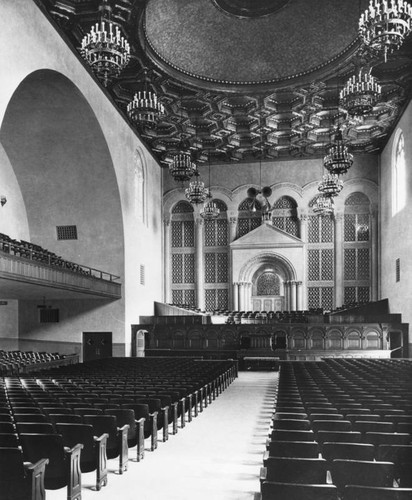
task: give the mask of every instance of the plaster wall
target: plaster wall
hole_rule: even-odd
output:
[[[15,203],[18,209],[12,211],[16,221],[13,237],[30,239],[67,259],[119,275],[122,283],[122,298],[112,303],[101,301],[99,307],[91,306],[90,300],[73,308],[73,304],[70,300],[60,304],[61,310],[71,311],[65,322],[55,330],[47,330],[47,339],[55,338],[76,343],[81,340],[81,330],[112,331],[114,343],[120,346],[119,352],[129,354],[131,337],[130,325],[138,322],[139,316],[153,314],[153,301],[161,299],[162,268],[161,249],[161,169],[131,127],[114,107],[102,86],[98,84],[78,55],[72,52],[32,0],[5,0],[0,3],[0,44],[8,50],[0,50],[0,64],[5,68],[0,77],[0,115],[2,142],[7,152],[7,156],[0,151],[0,181],[8,177],[10,187],[5,194],[9,200],[3,209]],[[28,137],[20,136],[20,143],[13,133],[16,114],[7,117],[8,108],[19,85],[38,70],[45,74],[50,71],[69,82],[78,98],[76,102],[84,101],[84,106],[74,107],[71,115],[62,116],[62,128],[53,137],[45,114],[41,126],[32,113],[28,122],[38,124],[34,129],[27,128]],[[15,329],[20,321],[20,338],[45,341],[43,330],[38,328],[38,320],[29,312],[30,308],[22,307],[19,315],[15,317]],[[136,207],[136,153],[138,149],[145,166],[145,184],[149,199],[144,219]],[[79,242],[57,242],[55,225],[79,224]],[[93,124],[90,135],[79,137],[75,132],[75,125],[85,118]],[[61,93],[62,103],[67,97],[67,85],[54,87],[55,94]],[[0,232],[11,233],[11,222],[4,223],[0,218]],[[141,263],[146,267],[145,285],[139,285]],[[19,44],[10,43],[17,31],[20,35]],[[99,147],[92,143],[97,134],[100,138]],[[35,154],[33,158],[24,149],[28,147]],[[8,127],[8,133],[3,136],[4,128]],[[49,109],[50,113],[56,113],[56,109]],[[30,172],[30,160],[34,169]]]
[[[403,322],[412,323],[412,289],[411,285],[412,273],[412,262],[411,258],[412,238],[411,224],[412,216],[412,172],[410,167],[412,163],[412,104],[410,103],[399,122],[397,127],[382,153],[380,163],[380,225],[381,229],[380,250],[381,257],[380,276],[380,297],[389,299],[390,308],[392,313],[402,313]],[[392,163],[394,144],[399,129],[403,132],[405,141],[406,183],[406,206],[396,214],[392,216]],[[396,259],[400,259],[400,281],[396,282],[395,266]],[[409,334],[410,354],[412,351],[412,333],[410,330]]]

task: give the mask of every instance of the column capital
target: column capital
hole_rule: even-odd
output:
[[[238,217],[232,216],[230,217],[229,218],[229,224],[233,225],[236,224],[237,224]]]
[[[196,226],[202,226],[204,222],[204,219],[199,216],[195,218],[194,222]]]
[[[163,219],[163,224],[166,226],[170,226],[171,222],[171,219],[168,217]]]

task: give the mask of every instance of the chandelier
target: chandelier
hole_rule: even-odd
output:
[[[366,47],[375,53],[383,53],[385,62],[388,54],[399,48],[412,29],[412,6],[404,0],[370,0],[369,6],[361,16],[359,22],[359,35]]]
[[[180,182],[182,183],[191,179],[195,173],[196,169],[196,164],[192,161],[192,157],[188,143],[182,139],[178,146],[179,151],[174,154],[172,161],[169,165],[169,172],[176,182]]]
[[[347,146],[343,142],[342,134],[339,128],[338,129],[335,136],[335,141],[329,148],[328,154],[324,158],[323,162],[325,167],[330,173],[339,175],[344,174],[349,170],[353,163],[353,156],[350,152],[349,154]]]
[[[165,109],[163,105],[159,100],[156,93],[148,89],[147,70],[145,67],[144,72],[144,90],[136,92],[132,101],[127,106],[127,113],[130,119],[138,125],[153,129],[156,127],[160,119],[165,112]]]
[[[343,188],[343,181],[339,180],[339,176],[336,174],[329,173],[324,174],[322,179],[318,185],[318,190],[325,195],[329,197],[334,197],[338,195]]]
[[[104,17],[107,12],[110,17],[111,7],[108,5],[107,0],[103,0],[100,10],[102,11],[102,19],[92,27],[90,32],[83,38],[80,51],[82,56],[88,63],[96,75],[106,87],[111,80],[119,75],[129,62],[130,58],[130,46],[127,40],[121,34],[119,27],[115,25]]]
[[[207,195],[207,197],[209,200],[207,203],[206,202],[200,212],[200,216],[204,219],[207,220],[211,220],[215,219],[219,216],[220,212],[220,210],[217,206],[215,202],[212,201],[212,196],[210,192],[210,190]]]
[[[371,112],[373,108],[379,100],[381,93],[381,87],[378,82],[377,79],[370,74],[370,70],[366,71],[361,68],[359,72],[351,77],[346,83],[340,93],[340,103],[347,111],[350,116],[363,116]]]
[[[203,203],[206,199],[209,193],[208,189],[204,187],[204,182],[199,179],[200,175],[196,168],[194,174],[195,179],[190,182],[189,187],[185,189],[185,196],[188,201],[192,204],[198,204]]]
[[[334,203],[333,198],[324,194],[320,194],[316,199],[316,200],[312,208],[314,213],[315,213],[321,216],[324,216],[333,214],[334,210]]]

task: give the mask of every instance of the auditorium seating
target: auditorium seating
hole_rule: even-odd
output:
[[[330,498],[348,500],[382,499],[386,500],[412,498],[412,430],[411,425],[412,381],[412,361],[388,359],[344,359],[340,358],[309,362],[281,361],[280,366],[279,383],[270,433],[263,459],[264,467],[261,479],[262,500],[274,499],[301,500],[309,498]],[[284,467],[292,460],[300,460],[295,464],[303,464],[315,460],[322,460],[328,473],[327,479],[307,476],[295,477]]]
[[[57,353],[38,352],[30,351],[10,350],[12,351],[0,350],[0,376],[5,376],[23,374],[33,370],[41,369],[38,364],[43,364],[43,367],[51,367],[60,366],[73,363],[74,362],[78,362],[78,356],[72,355],[65,355]]]

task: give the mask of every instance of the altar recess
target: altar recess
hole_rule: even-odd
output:
[[[294,311],[301,310],[306,308],[304,296],[305,257],[304,244],[302,240],[279,229],[269,223],[263,223],[262,225],[230,244],[231,255],[232,289],[232,309],[242,311]]]

